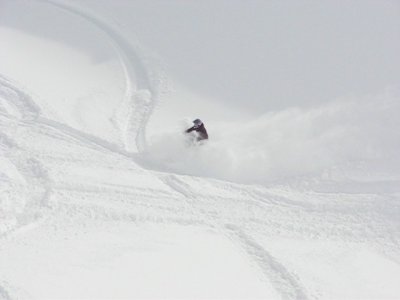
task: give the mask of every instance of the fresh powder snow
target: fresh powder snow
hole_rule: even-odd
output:
[[[100,0],[0,0],[0,300],[30,299],[400,299],[400,59],[400,5],[398,1],[349,1],[343,2],[208,0],[201,1],[159,0],[116,1]],[[197,117],[204,121],[210,139],[200,145],[189,145],[185,131]]]

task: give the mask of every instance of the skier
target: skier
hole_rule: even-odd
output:
[[[195,119],[193,122],[194,125],[190,128],[186,130],[186,133],[191,133],[189,132],[195,131],[196,133],[196,142],[199,142],[203,140],[207,140],[208,138],[208,134],[206,130],[203,122],[199,119]]]

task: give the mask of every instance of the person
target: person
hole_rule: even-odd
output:
[[[208,139],[208,134],[203,122],[199,119],[195,119],[193,122],[194,125],[190,128],[186,130],[186,133],[190,133],[194,131],[196,132],[196,140],[197,142]]]

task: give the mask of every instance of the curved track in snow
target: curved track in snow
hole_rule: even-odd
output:
[[[2,165],[0,169],[0,188],[3,199],[0,199],[0,218],[2,221],[0,224],[0,241],[4,239],[24,228],[34,227],[46,218],[48,208],[48,204],[52,190],[52,184],[47,171],[43,164],[33,155],[27,149],[23,149],[16,140],[12,137],[19,126],[18,124],[24,122],[30,123],[38,119],[40,114],[40,110],[25,91],[16,87],[11,81],[0,75],[0,157]],[[7,300],[14,299],[6,288],[0,285],[0,298]]]
[[[131,155],[113,145],[60,123],[42,117],[32,97],[15,83],[0,76],[0,117],[1,147],[4,156],[15,169],[27,193],[19,196],[27,201],[21,204],[22,210],[16,217],[23,221],[14,223],[12,230],[38,222],[37,216],[44,216],[47,209],[52,209],[52,215],[66,220],[66,224],[76,219],[83,224],[91,219],[159,224],[199,226],[213,230],[232,241],[254,267],[261,280],[269,282],[283,299],[305,299],[315,297],[315,292],[307,289],[295,269],[282,260],[279,253],[269,245],[269,240],[284,234],[286,238],[324,241],[339,240],[343,243],[366,243],[380,251],[392,251],[398,258],[397,223],[395,219],[400,209],[395,198],[391,206],[394,221],[382,219],[386,212],[380,212],[380,198],[373,195],[341,195],[341,200],[324,193],[302,194],[298,192],[291,195],[288,191],[256,186],[241,185],[217,180],[149,171],[138,166]],[[47,221],[61,227],[58,219]]]
[[[384,220],[388,215],[380,205],[381,199],[376,195],[351,195],[341,194],[339,199],[328,193],[292,193],[288,190],[236,184],[217,180],[150,171],[139,167],[131,153],[95,136],[84,133],[59,122],[42,117],[39,108],[27,91],[0,75],[0,150],[9,167],[6,174],[8,187],[13,194],[20,190],[20,210],[14,214],[15,218],[4,231],[4,236],[24,226],[37,223],[49,210],[58,217],[48,221],[51,226],[67,227],[76,221],[84,223],[92,219],[138,223],[199,226],[214,231],[230,240],[250,263],[264,282],[268,282],[283,299],[302,299],[317,298],[318,292],[308,288],[293,264],[288,264],[270,241],[284,237],[288,239],[322,243],[329,242],[363,244],[389,255],[399,258],[397,217],[400,210],[397,198],[393,198],[391,205],[393,220]],[[48,3],[84,19],[107,35],[112,42],[120,58],[126,79],[126,94],[115,114],[115,120],[124,136],[127,150],[134,150],[128,142],[130,134],[135,135],[136,150],[142,151],[146,148],[145,133],[147,123],[157,102],[159,87],[142,60],[137,47],[130,42],[114,27],[92,13],[63,2],[43,0]],[[7,300],[13,298],[5,288],[0,286],[0,296]]]
[[[138,44],[134,44],[123,35],[120,31],[100,17],[80,7],[77,7],[69,3],[51,0],[39,0],[47,3],[64,10],[74,15],[81,17],[101,31],[107,36],[112,43],[120,59],[121,65],[124,71],[126,80],[126,89],[124,98],[115,112],[113,120],[117,125],[121,131],[126,149],[130,151],[135,150],[142,152],[146,147],[146,126],[155,107],[160,93],[160,81],[155,72],[150,70],[143,62],[140,52]],[[135,136],[136,145],[134,150],[134,145],[130,145],[131,136]]]
[[[15,83],[12,82],[5,77],[0,73],[0,95],[5,102],[3,102],[3,110],[6,110],[5,103],[6,101],[8,104],[8,109],[10,114],[17,114],[21,119],[26,120],[33,120],[38,118],[40,114],[40,108],[36,104],[26,92],[20,88],[17,88]]]
[[[164,176],[164,181],[171,187],[186,198],[192,200],[192,205],[197,208],[198,214],[203,215],[205,223],[217,229],[220,233],[229,238],[235,243],[239,245],[265,277],[279,293],[283,299],[308,299],[306,292],[301,283],[293,275],[262,246],[247,234],[237,225],[239,220],[231,220],[228,218],[214,218],[219,213],[217,212],[211,214],[205,210],[207,206],[201,204],[204,200],[196,196],[196,194],[191,192],[191,188],[175,175]],[[226,201],[226,199],[222,198],[218,201]]]
[[[16,128],[20,122],[33,122],[39,118],[40,110],[35,103],[25,91],[16,87],[13,83],[0,75],[0,116],[1,120],[0,133],[0,149],[2,150],[4,158],[8,159],[9,165],[8,169],[13,168],[16,172],[14,177],[6,176],[11,186],[16,187],[21,186],[18,189],[21,194],[19,196],[24,200],[19,204],[23,207],[16,216],[13,226],[0,233],[0,236],[5,236],[9,233],[17,229],[38,221],[42,216],[41,210],[47,206],[51,191],[51,181],[43,164],[26,150],[20,147],[17,142],[12,138],[13,132],[13,128],[7,125],[14,123]],[[9,133],[3,131],[12,129]],[[9,170],[10,175],[11,174],[13,170]],[[17,180],[19,176],[21,181]]]
[[[306,291],[297,278],[281,263],[268,252],[264,247],[259,244],[250,236],[241,229],[234,225],[226,225],[226,229],[233,234],[233,238],[238,240],[248,255],[253,258],[253,259],[261,270],[271,282],[275,289],[279,292],[283,299],[306,299],[310,298],[306,295]]]
[[[102,218],[116,220],[128,220],[155,223],[164,223],[185,225],[192,224],[213,228],[240,245],[244,251],[269,282],[288,299],[307,298],[304,291],[298,288],[302,285],[280,264],[260,245],[254,246],[255,242],[242,230],[236,230],[242,226],[243,214],[232,213],[239,207],[249,206],[248,199],[242,199],[232,196],[241,190],[228,183],[224,186],[217,182],[211,185],[215,191],[208,196],[196,191],[191,179],[172,174],[152,173],[166,185],[166,191],[144,189],[142,193],[148,199],[144,204],[137,200],[135,202],[123,200],[127,198],[135,198],[140,192],[139,188],[118,187],[102,185],[101,189],[92,187],[90,183],[76,182],[70,179],[63,179],[51,178],[47,173],[46,168],[39,159],[22,157],[15,165],[27,182],[32,181],[33,188],[41,184],[44,192],[38,207],[43,207],[50,197],[50,190],[58,200],[52,203],[59,209],[72,216],[89,210],[90,214]],[[126,154],[104,145],[104,141],[96,141],[96,139],[60,123],[40,117],[40,109],[35,106],[32,98],[14,83],[7,80],[3,77],[0,83],[3,91],[12,91],[4,97],[10,107],[15,106],[8,110],[9,114],[4,114],[6,123],[13,115],[23,116],[18,121],[19,125],[33,132],[38,131],[39,135],[50,135],[56,145],[66,138],[77,145],[81,144],[85,148],[103,155],[119,156],[123,161],[127,160]],[[112,203],[102,203],[97,200],[99,193],[106,196],[109,192],[113,199]],[[76,202],[61,196],[65,191],[79,199],[86,199]],[[11,140],[4,135],[4,143],[10,147],[20,142]],[[261,225],[263,219],[269,216],[262,213],[260,219],[256,217],[256,224]],[[204,180],[199,186],[211,184]],[[32,206],[27,206],[27,212],[32,212]],[[30,162],[29,166],[25,168],[25,161]],[[20,153],[26,153],[27,149],[21,149]],[[215,207],[214,201],[218,201],[219,205]],[[67,164],[76,164],[73,160]],[[162,199],[169,199],[166,204]],[[17,153],[13,147],[12,152]],[[223,190],[223,195],[218,195]]]

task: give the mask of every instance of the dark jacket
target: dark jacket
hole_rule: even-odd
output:
[[[196,126],[194,126],[186,130],[187,133],[189,133],[193,131],[196,131],[198,133],[197,140],[198,141],[208,139],[208,134],[205,128],[204,124],[202,124],[202,125],[196,128]]]

